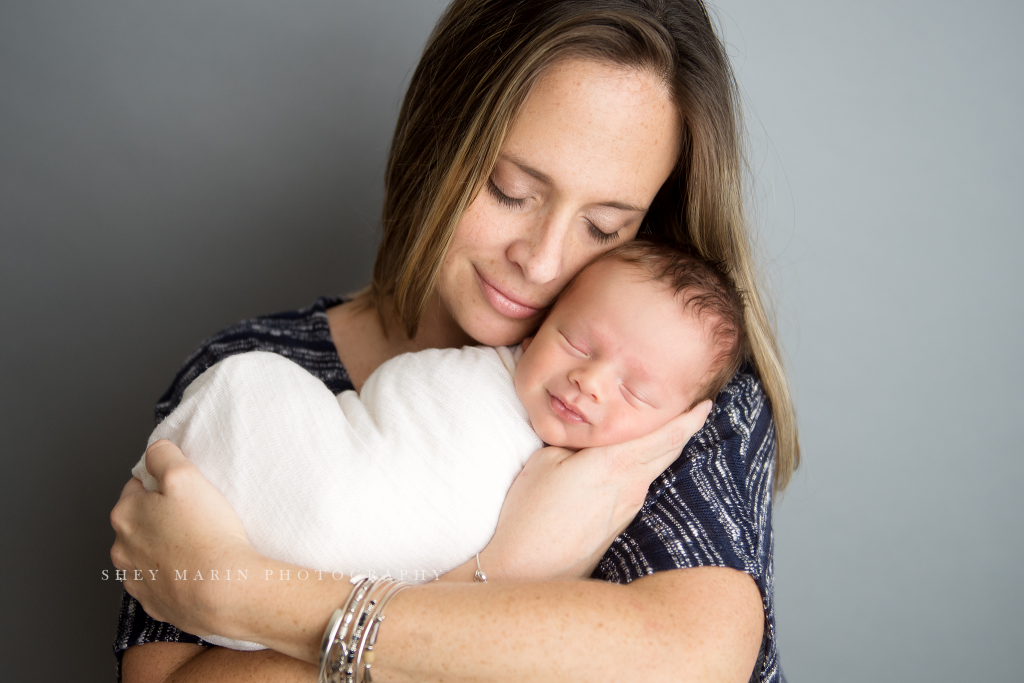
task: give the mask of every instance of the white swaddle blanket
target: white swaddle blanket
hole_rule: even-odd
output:
[[[427,580],[467,561],[486,546],[494,531],[506,492],[530,455],[543,446],[516,395],[513,380],[518,354],[507,348],[467,347],[460,349],[435,349],[401,355],[383,364],[367,380],[360,395],[350,390],[335,396],[320,381],[292,361],[273,353],[252,352],[230,357],[209,368],[188,387],[180,404],[153,432],[148,443],[165,438],[173,442],[225,496],[240,517],[253,548],[268,557],[327,572],[390,574],[395,578]],[[260,645],[214,636],[205,640],[236,649],[260,649]],[[144,456],[132,471],[151,491],[157,482],[146,470]]]

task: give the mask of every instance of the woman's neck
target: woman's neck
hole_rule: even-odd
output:
[[[364,382],[375,369],[388,360],[403,353],[419,351],[430,348],[452,348],[476,343],[455,322],[437,297],[433,296],[427,305],[415,335],[411,339],[395,314],[390,301],[385,302],[383,324],[377,308],[373,303],[359,297],[328,310],[327,314],[332,340],[356,390],[360,391]]]

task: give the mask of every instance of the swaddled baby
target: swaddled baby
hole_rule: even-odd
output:
[[[269,557],[328,572],[390,574],[396,578],[425,580],[467,561],[486,546],[494,531],[507,489],[532,453],[546,444],[576,449],[618,443],[650,433],[706,398],[713,398],[735,372],[744,349],[741,299],[725,277],[693,254],[665,246],[633,242],[613,250],[587,267],[564,291],[535,336],[516,349],[481,347],[430,350],[402,355],[383,363],[366,381],[359,395],[349,390],[336,396],[300,366],[276,354],[256,352],[233,356],[212,366],[189,386],[180,405],[154,430],[149,443],[165,438],[173,442],[225,496],[240,517],[253,548]],[[132,472],[151,489],[156,488],[142,458]],[[240,650],[261,647],[213,636],[205,640]]]

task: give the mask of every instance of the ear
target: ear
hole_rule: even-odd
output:
[[[535,336],[530,336],[523,339],[521,343],[522,350],[525,352],[531,344]]]

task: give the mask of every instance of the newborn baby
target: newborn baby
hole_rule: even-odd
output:
[[[480,347],[429,350],[401,355],[381,365],[366,381],[360,394],[348,390],[336,396],[305,370],[279,355],[257,352],[235,355],[216,364],[191,383],[178,407],[155,429],[148,442],[166,438],[174,443],[226,497],[240,517],[253,547],[269,557],[328,572],[389,574],[400,580],[427,580],[467,561],[486,546],[494,531],[507,489],[532,453],[546,444],[576,449],[622,442],[651,432],[717,392],[731,379],[743,355],[742,301],[725,276],[694,255],[666,246],[634,241],[609,252],[587,267],[564,291],[535,336],[516,349]],[[151,490],[156,486],[143,457],[132,471]],[[205,640],[237,649],[255,649],[262,646],[212,636]]]

